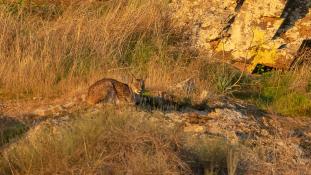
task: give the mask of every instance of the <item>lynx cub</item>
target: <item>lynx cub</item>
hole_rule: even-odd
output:
[[[112,103],[116,104],[125,103],[136,104],[138,101],[139,95],[141,95],[144,90],[144,80],[140,79],[133,78],[131,82],[128,84],[123,83],[118,81],[114,79],[105,78],[96,82],[92,85],[89,88],[88,93],[86,99],[87,102],[91,104],[96,104],[101,102]]]

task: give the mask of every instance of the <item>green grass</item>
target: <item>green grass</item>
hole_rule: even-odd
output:
[[[241,84],[242,84],[248,81],[248,79],[246,75],[233,67],[230,65],[223,63],[208,63],[206,64],[205,64],[201,67],[199,75],[200,79],[207,81],[212,85],[212,89],[217,93],[222,95],[225,94],[230,94],[241,88]]]
[[[301,72],[291,71],[287,72],[271,71],[273,72],[266,73],[261,76],[252,79],[249,84],[240,90],[240,92],[236,93],[235,97],[250,101],[255,104],[259,107],[265,110],[287,116],[311,116],[311,99],[308,88],[309,88],[308,72]]]
[[[285,94],[282,96],[276,99],[273,104],[272,103],[274,109],[278,112],[285,115],[292,116],[296,116],[300,115],[307,116],[311,116],[311,99],[309,98],[304,94],[295,92],[292,92],[288,94]]]

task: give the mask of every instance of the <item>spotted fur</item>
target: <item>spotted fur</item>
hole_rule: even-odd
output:
[[[89,104],[95,104],[103,102],[104,103],[108,103],[121,104],[125,103],[134,104],[138,102],[137,98],[139,98],[139,96],[144,90],[144,81],[140,79],[134,79],[128,84],[123,83],[118,81],[114,79],[105,78],[96,82],[92,85],[89,88],[86,100]]]

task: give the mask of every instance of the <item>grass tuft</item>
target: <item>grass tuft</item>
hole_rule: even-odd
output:
[[[265,110],[268,110],[273,113],[276,113],[288,116],[310,116],[311,106],[311,97],[308,91],[311,72],[307,69],[303,68],[305,69],[300,69],[288,71],[289,72],[274,71],[266,73],[261,76],[252,79],[248,85],[242,88],[240,92],[235,94],[236,97],[244,99],[256,104],[256,105]]]

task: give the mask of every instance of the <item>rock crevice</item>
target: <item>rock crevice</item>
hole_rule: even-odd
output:
[[[277,68],[288,68],[293,61],[303,42],[311,38],[311,0],[267,0],[263,1],[259,0],[227,0],[223,1],[217,0],[173,0],[170,6],[171,8],[173,25],[177,28],[187,28],[191,36],[192,44],[198,49],[210,55],[215,55],[222,59],[228,60],[239,63],[247,63],[247,71],[252,72],[258,64],[264,65]]]

